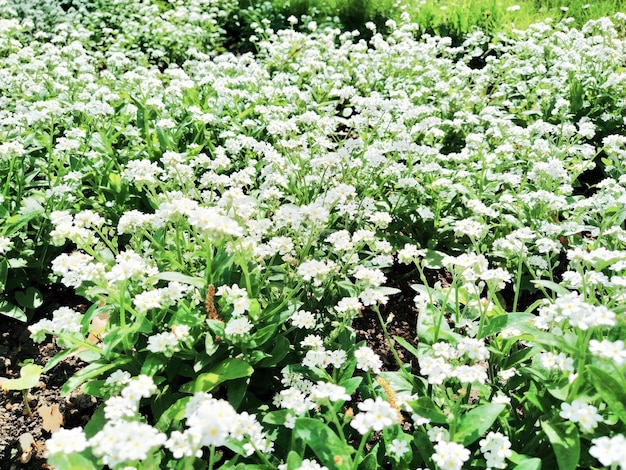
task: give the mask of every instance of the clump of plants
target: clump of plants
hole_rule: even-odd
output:
[[[32,261],[50,258],[48,283],[59,282],[89,301],[85,312],[64,305],[28,327],[35,342],[52,337],[63,350],[42,369],[46,372],[71,355],[86,363],[64,386],[64,394],[77,389],[100,398],[102,404],[85,427],[57,431],[46,444],[49,464],[59,469],[195,468],[324,469],[423,468],[592,468],[624,466],[620,451],[626,438],[624,316],[626,258],[623,201],[626,193],[624,171],[624,41],[617,32],[626,22],[621,13],[573,29],[568,22],[536,24],[513,40],[488,41],[476,32],[457,47],[450,38],[415,34],[418,27],[408,17],[387,23],[387,37],[369,22],[370,39],[304,17],[303,29],[273,29],[262,22],[256,26],[255,54],[218,54],[187,41],[176,45],[196,48],[187,60],[170,62],[131,41],[81,41],[73,33],[33,36],[16,9],[1,9],[0,171],[16,183],[4,186],[0,249],[5,277]],[[385,307],[399,292],[389,284],[403,264],[415,281],[404,308],[417,314],[417,328],[406,338],[389,338]],[[388,371],[371,345],[356,339],[353,321],[363,315],[375,316],[392,349],[401,344],[409,353]],[[185,19],[171,23],[185,41]]]

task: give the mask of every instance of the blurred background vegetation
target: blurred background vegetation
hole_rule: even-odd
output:
[[[580,27],[589,20],[612,15],[618,12],[626,12],[626,0],[263,0],[239,0],[239,9],[227,29],[231,36],[231,48],[249,49],[245,39],[254,32],[250,26],[264,19],[274,30],[291,27],[288,18],[292,15],[300,20],[294,28],[305,28],[306,24],[302,18],[316,21],[320,25],[331,23],[338,24],[345,30],[359,30],[365,40],[373,34],[364,25],[368,22],[373,22],[380,33],[388,32],[387,19],[399,21],[403,14],[419,25],[418,34],[450,36],[455,44],[462,43],[466,35],[478,28],[491,37],[499,33],[510,34],[516,29],[525,29],[530,25],[551,18],[554,23],[566,18],[572,18],[572,27]]]

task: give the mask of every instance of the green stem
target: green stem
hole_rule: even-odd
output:
[[[358,466],[361,461],[361,456],[365,447],[365,445],[369,436],[372,433],[368,432],[362,436],[360,443],[351,468],[353,470],[357,470]]]
[[[331,418],[331,420],[335,425],[337,429],[337,431],[342,442],[347,442],[345,435],[343,431],[343,427],[339,421],[337,415],[338,409],[330,404],[329,409],[330,407],[330,412],[329,414]]]
[[[119,295],[119,306],[120,326],[123,331],[126,326],[126,304],[125,306],[126,298],[126,291],[127,281],[120,282]],[[122,339],[125,351],[128,352],[130,351],[130,345],[129,340],[127,335],[123,335],[123,339]]]
[[[520,253],[518,260],[518,264],[516,281],[512,311],[513,312],[517,312],[519,298],[521,286],[522,271],[523,263],[523,257]]]
[[[398,355],[395,349],[395,342],[390,336],[386,327],[386,325],[383,319],[379,309],[377,305],[371,306],[376,313],[382,329],[384,337],[400,369],[404,371],[404,364]]]
[[[254,297],[254,293],[252,291],[252,286],[250,276],[246,259],[241,259],[244,257],[240,257],[239,261],[238,265],[239,264],[242,270],[242,272],[244,276],[246,288],[247,292],[250,297]]]
[[[212,444],[210,447],[209,445],[209,463],[208,470],[213,470],[214,463],[215,457],[215,448]]]
[[[71,343],[82,348],[87,349],[96,353],[100,355],[104,355],[102,349],[89,342],[70,336],[61,332],[57,333],[53,333],[56,337],[66,342]]]

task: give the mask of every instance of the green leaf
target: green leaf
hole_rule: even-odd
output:
[[[284,425],[286,418],[289,414],[293,414],[292,410],[283,409],[279,410],[272,411],[268,413],[263,417],[262,422],[267,424],[278,425]]]
[[[505,408],[504,404],[491,403],[478,406],[462,416],[457,426],[457,431],[453,437],[454,442],[461,442],[464,446],[468,446],[478,440],[492,425]]]
[[[547,288],[558,294],[565,295],[569,294],[571,292],[564,287],[554,282],[547,280],[532,280],[531,283],[540,286]]]
[[[321,420],[310,418],[297,418],[294,430],[297,437],[301,439],[311,448],[322,464],[326,466],[330,469],[346,469],[350,468],[351,459],[350,456],[354,449],[341,439]]]
[[[274,345],[272,349],[269,353],[269,357],[260,361],[257,365],[260,367],[271,367],[276,365],[286,357],[289,352],[289,348],[290,344],[288,340],[283,336],[277,336],[274,340]],[[209,337],[211,335],[206,335]]]
[[[8,275],[8,264],[6,259],[2,259],[0,262],[0,291],[4,290],[4,285],[5,287],[7,279]]]
[[[186,396],[181,398],[171,405],[167,410],[162,413],[157,422],[155,426],[159,430],[164,432],[168,430],[173,423],[180,423],[184,418],[185,409],[188,403],[191,398],[190,396]]]
[[[482,329],[478,336],[479,339],[491,336],[496,334],[507,328],[512,327],[516,328],[521,324],[528,324],[528,320],[535,317],[535,315],[523,313],[506,313],[508,314],[500,315],[491,319],[487,325]]]
[[[377,443],[374,448],[370,451],[368,453],[362,461],[358,464],[358,470],[377,470],[380,468],[378,464],[377,454],[379,443]]]
[[[40,291],[34,287],[30,286],[24,291],[19,291],[15,293],[15,297],[17,301],[23,308],[30,309],[35,309],[39,307],[43,304],[43,297]]]
[[[211,371],[200,374],[194,381],[185,384],[181,387],[181,391],[189,393],[206,392],[210,391],[223,382],[252,375],[254,369],[245,361],[235,358],[228,358],[215,367]]]
[[[545,331],[543,331],[533,325],[521,323],[516,326],[522,334],[522,339],[526,339],[538,345],[555,347],[564,352],[575,357],[581,353],[579,352],[575,345],[571,344],[566,340],[564,338]]]
[[[94,436],[100,431],[102,430],[107,421],[105,417],[104,410],[105,405],[103,403],[95,410],[91,417],[89,421],[84,428],[85,434],[88,439]]]
[[[610,374],[596,366],[588,365],[587,370],[593,376],[590,382],[594,384],[598,393],[607,404],[609,411],[613,413],[626,425],[626,387]]]
[[[271,339],[274,335],[279,325],[274,323],[272,323],[260,329],[253,334],[248,342],[248,348],[256,348],[264,344]]]
[[[433,468],[432,456],[435,452],[433,445],[428,436],[425,432],[420,431],[413,434],[414,446],[418,451],[424,462],[427,468]]]
[[[426,255],[423,260],[423,266],[430,269],[441,269],[443,266],[442,262],[445,256],[445,253],[430,249],[426,249]]]
[[[340,385],[344,387],[348,395],[352,395],[352,393],[354,393],[361,383],[363,379],[363,377],[358,376],[356,377],[352,377],[341,381],[339,384]]]
[[[5,390],[28,390],[38,385],[43,367],[35,364],[27,364],[22,366],[20,372],[20,378],[16,379],[8,379],[0,378],[0,386]]]
[[[141,373],[152,377],[165,368],[169,361],[166,357],[160,354],[149,353],[143,362],[141,369]]]
[[[110,392],[110,387],[106,384],[105,380],[94,380],[84,384],[81,390],[84,394],[90,395],[101,398],[107,396],[107,388]]]
[[[47,361],[41,373],[45,373],[52,369],[54,366],[61,362],[65,359],[72,354],[76,352],[77,348],[69,348],[62,351],[58,353],[51,359]]]
[[[287,457],[286,461],[288,470],[294,470],[300,467],[302,463],[302,458],[298,453],[294,451],[290,451]]]
[[[552,446],[557,459],[559,470],[577,470],[580,456],[580,441],[577,426],[573,423],[558,423],[556,424],[543,421],[541,425],[549,440]]]
[[[248,390],[249,380],[237,380],[229,384],[228,391],[228,401],[234,408],[238,408],[246,397],[246,393]]]
[[[28,318],[24,311],[17,306],[5,300],[0,300],[0,314],[13,318],[19,321],[26,322]]]
[[[133,359],[126,357],[128,358],[120,358],[110,362],[95,362],[90,364],[73,375],[63,386],[61,390],[62,395],[66,396],[86,381],[92,379],[96,378],[103,374],[109,370],[114,369],[121,368],[122,365],[129,363]]]
[[[517,465],[512,470],[541,470],[542,466],[542,461],[538,458],[532,458],[522,454],[518,454],[513,451],[511,457],[509,459],[512,463]]]
[[[57,454],[52,455],[47,459],[47,463],[56,470],[96,470],[101,467],[95,465],[97,461],[94,457],[90,455],[89,451],[84,451],[83,453]]]
[[[162,280],[179,282],[183,284],[191,285],[197,287],[201,289],[206,286],[206,282],[204,278],[186,275],[178,272],[166,271],[168,272],[161,272],[156,275],[151,277],[150,280]]]
[[[447,423],[447,417],[443,414],[439,408],[429,397],[423,396],[414,401],[409,401],[409,405],[415,413],[424,418],[429,419],[433,423],[438,424],[442,424]]]
[[[394,336],[393,338],[394,340],[417,358],[419,353],[417,349],[407,341],[403,338],[398,336]]]

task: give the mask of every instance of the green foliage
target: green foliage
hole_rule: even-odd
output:
[[[85,429],[62,430],[48,441],[51,464],[63,468],[271,469],[321,465],[335,469],[514,466],[522,469],[596,467],[595,452],[608,441],[617,446],[626,429],[624,354],[626,279],[624,184],[624,16],[587,22],[578,30],[571,20],[535,24],[524,30],[504,29],[530,15],[526,1],[517,9],[498,1],[438,2],[402,3],[339,1],[242,2],[212,1],[23,2],[0,0],[0,175],[4,177],[0,210],[0,282],[3,286],[2,312],[23,320],[41,307],[43,286],[58,281],[82,296],[90,307],[84,312],[63,306],[29,326],[35,342],[51,336],[63,350],[42,369],[27,370],[7,387],[26,389],[34,378],[74,354],[86,363],[61,389],[66,395],[79,388],[103,401]],[[365,341],[357,341],[356,318],[375,317],[397,366],[386,367]],[[415,315],[416,329],[390,338],[391,314]]]

